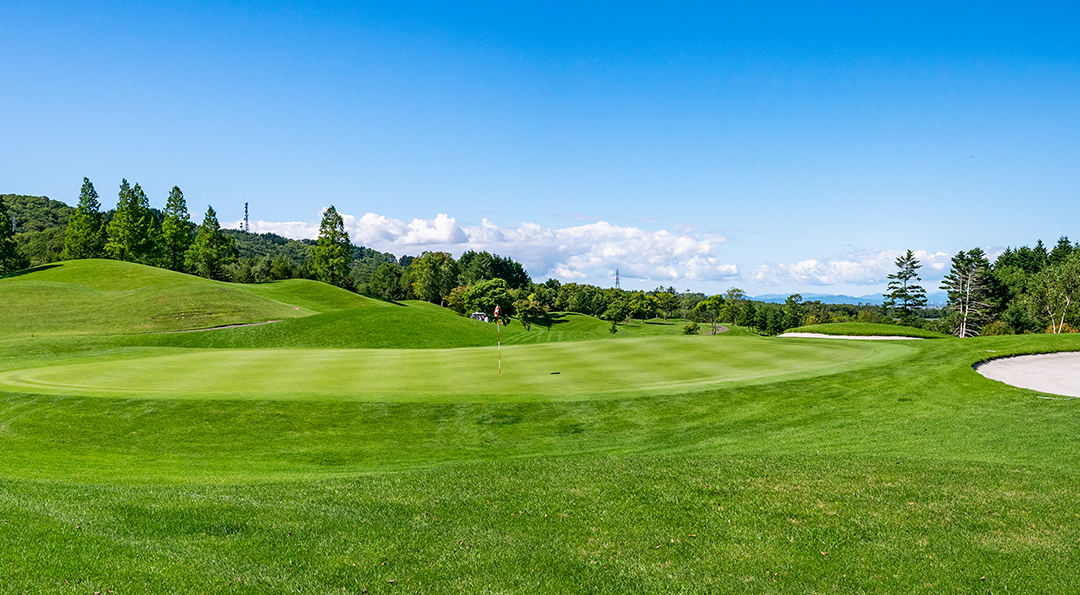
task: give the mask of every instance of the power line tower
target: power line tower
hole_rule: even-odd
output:
[[[243,229],[245,232],[249,232],[248,204],[249,203],[245,202],[244,211]]]
[[[619,269],[616,270],[615,279],[615,289],[620,289],[620,280]]]

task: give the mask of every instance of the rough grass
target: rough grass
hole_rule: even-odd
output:
[[[802,332],[832,335],[872,336],[900,336],[918,338],[946,338],[950,336],[938,332],[898,325],[854,322],[835,323],[811,325],[789,329],[785,332]]]
[[[1078,401],[1051,401],[979,376],[970,366],[990,356],[1080,349],[1077,335],[1039,335],[852,345],[893,357],[811,376],[683,390],[652,390],[600,399],[570,383],[562,399],[540,398],[526,391],[500,400],[445,395],[444,400],[364,402],[342,396],[229,399],[193,388],[181,398],[136,398],[0,391],[0,592],[23,593],[331,593],[552,593],[909,593],[1080,592],[1076,564],[1080,555]],[[133,337],[96,334],[89,323],[81,334],[0,337],[0,371],[58,369],[93,364],[145,375],[148,358],[194,353],[229,358],[233,351],[130,343]],[[572,345],[580,355],[643,346],[630,363],[641,375],[692,355],[721,367],[735,358],[721,347],[745,345],[783,362],[787,350],[857,343],[733,337],[653,337],[568,343],[608,328],[571,316],[561,344],[512,346],[525,355]],[[302,283],[258,288],[279,295],[250,294],[311,313],[302,320],[360,310],[396,312],[415,307],[350,301],[356,298]],[[402,371],[402,388],[434,373],[408,361],[427,352],[395,351],[403,361],[378,365]],[[275,327],[279,324],[226,331],[138,336],[195,338]],[[102,379],[97,370],[68,378],[83,383]],[[639,325],[641,334],[669,332],[666,325]],[[416,305],[434,318],[443,310]],[[314,331],[296,345],[320,340]]]

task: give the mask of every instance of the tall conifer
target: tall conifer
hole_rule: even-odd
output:
[[[234,240],[223,235],[220,231],[220,225],[212,206],[208,206],[203,223],[200,227],[198,233],[186,254],[186,263],[189,269],[202,276],[212,279],[223,279],[225,275],[225,266],[234,260],[238,252]]]
[[[897,272],[889,275],[888,293],[884,294],[885,304],[888,308],[894,309],[899,316],[901,324],[912,326],[916,323],[915,311],[926,306],[927,300],[924,288],[916,282],[921,280],[917,272],[921,265],[910,249],[906,254],[896,259]]]
[[[177,271],[183,270],[185,262],[185,255],[193,240],[190,221],[190,217],[182,191],[174,185],[169,195],[164,212],[164,219],[161,226],[160,247],[162,262],[165,267]]]
[[[348,235],[344,228],[343,219],[332,204],[324,213],[316,246],[311,248],[311,260],[317,279],[323,282],[341,287],[346,287],[352,259],[352,249]]]
[[[105,249],[108,255],[117,260],[146,263],[151,259],[154,247],[152,217],[149,211],[148,199],[138,183],[133,189],[129,186],[127,180],[123,179],[120,188],[117,206],[113,219],[107,226],[108,240]]]
[[[67,260],[74,259],[99,258],[105,255],[104,247],[106,241],[104,223],[100,210],[99,196],[90,180],[84,176],[78,205],[70,217],[65,232],[65,240],[62,258]]]

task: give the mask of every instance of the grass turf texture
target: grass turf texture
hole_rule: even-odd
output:
[[[216,394],[185,394],[183,399],[0,392],[0,592],[363,592],[859,592],[1075,592],[1080,523],[1077,402],[1036,400],[1033,393],[982,378],[969,366],[990,356],[1080,348],[1075,336],[1020,336],[856,346],[876,354],[820,374],[609,395],[569,386],[560,400],[531,389],[507,399],[453,396],[423,400],[355,401],[351,395],[235,399]],[[75,337],[64,327],[45,337],[5,336],[0,368],[24,372],[129,363],[135,370],[157,357],[224,356],[244,350],[201,350],[131,340],[195,337],[277,327],[261,327],[169,335],[116,335],[85,325]],[[702,360],[750,350],[833,348],[819,340],[718,337],[653,337],[520,346],[522,363],[533,350],[576,347],[584,353],[652,345],[633,363],[668,381],[666,355],[699,352]],[[421,306],[374,303],[329,291],[337,305],[321,303],[317,286],[257,288],[261,297],[304,311],[301,320],[366,308],[392,312]],[[20,290],[7,284],[33,280],[34,274],[0,280],[0,295]],[[665,334],[667,326],[642,327],[642,333]],[[405,360],[428,352],[395,350]],[[314,335],[297,344],[313,351]],[[302,306],[292,295],[313,292]]]
[[[896,336],[931,339],[948,337],[948,335],[928,330],[896,325],[854,322],[834,323],[812,325],[789,329],[785,332],[794,332],[817,333],[829,335],[875,336]]]

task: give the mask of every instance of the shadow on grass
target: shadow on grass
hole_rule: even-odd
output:
[[[395,300],[372,295],[364,294],[359,294],[374,300],[384,303],[402,307],[409,307],[405,304]]]
[[[16,271],[4,273],[0,273],[0,279],[17,277],[32,273],[59,267],[63,265],[57,263],[49,264],[40,265]]]

